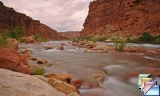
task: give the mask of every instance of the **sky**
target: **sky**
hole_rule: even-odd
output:
[[[1,0],[4,4],[5,6],[14,8],[17,12],[20,12],[25,14],[36,20],[40,20],[41,23],[45,24],[50,27],[58,31],[58,32],[71,31],[79,31],[83,28],[83,24],[85,21],[86,16],[87,18],[88,12],[88,7],[90,2],[94,0]]]

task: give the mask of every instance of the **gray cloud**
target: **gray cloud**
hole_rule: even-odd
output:
[[[88,7],[90,2],[94,0],[1,0],[4,4],[5,5],[9,7],[13,7],[16,11],[23,13],[24,13],[29,16],[33,18],[33,19],[40,20],[42,24],[43,23],[56,30],[59,31],[81,30],[84,27],[82,26],[88,13]]]

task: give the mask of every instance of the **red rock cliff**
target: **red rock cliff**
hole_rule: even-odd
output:
[[[7,32],[13,28],[16,28],[18,26],[22,26],[25,32],[25,34],[29,36],[29,35],[38,34],[43,37],[50,39],[63,39],[63,37],[62,37],[58,34],[56,30],[54,30],[51,28],[41,23],[37,20],[33,20],[31,17],[27,16],[24,14],[16,12],[13,8],[9,8],[4,6],[2,2],[0,0],[0,30],[6,32]]]
[[[124,36],[140,35],[141,33],[145,32],[149,32],[154,35],[160,34],[160,0],[94,0],[94,1],[90,3],[89,9],[89,13],[87,17],[83,26],[84,26],[84,28],[81,33],[81,36],[91,35],[92,36],[98,35],[99,37],[100,35],[105,36],[103,35],[110,37],[118,33],[119,33]]]

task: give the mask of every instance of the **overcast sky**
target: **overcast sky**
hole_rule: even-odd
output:
[[[88,13],[88,7],[90,2],[94,0],[0,0],[8,7],[12,7],[17,11],[23,13],[24,13],[29,16],[36,20],[40,20],[41,22],[54,29],[58,31],[58,32],[65,31],[73,31],[80,30],[83,28],[83,24]]]

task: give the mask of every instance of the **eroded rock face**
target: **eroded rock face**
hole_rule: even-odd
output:
[[[16,12],[13,8],[11,8],[4,6],[2,2],[0,0],[0,30],[4,32],[8,32],[9,31],[13,28],[13,29],[19,26],[22,26],[23,30],[24,30],[26,35],[30,36],[33,35],[38,34],[42,37],[44,37],[50,39],[63,39],[66,38],[61,36],[56,32],[58,31],[54,30],[51,28],[41,23],[39,23],[41,22],[37,20],[33,20],[31,17],[24,15],[26,14]]]
[[[96,36],[94,35],[102,36],[106,35],[108,37],[112,37],[110,36],[114,35],[118,33],[121,33],[122,36],[139,35],[144,32],[148,32],[154,35],[160,34],[160,0],[95,0],[89,4],[89,13],[87,17],[83,26],[84,26],[84,28],[81,33],[81,36],[86,36],[91,35]]]
[[[31,72],[30,67],[28,63],[26,61],[20,54],[15,51],[5,48],[0,48],[0,68],[8,69],[13,71],[17,71],[25,74],[30,74]]]
[[[4,69],[0,69],[0,92],[1,96],[66,96],[66,95],[58,91],[52,87],[48,84],[41,80],[35,77],[28,75],[19,73]]]

